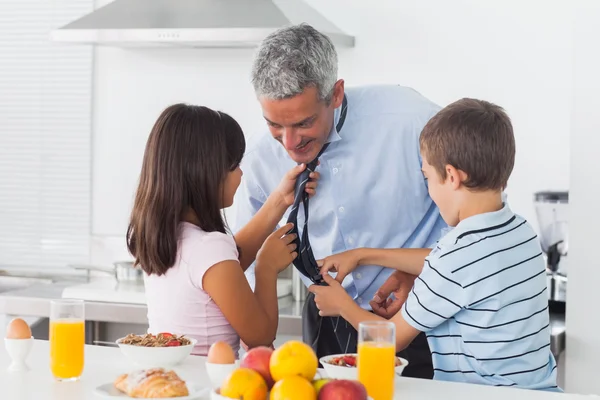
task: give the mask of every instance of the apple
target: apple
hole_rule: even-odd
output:
[[[333,380],[323,385],[318,394],[318,400],[367,400],[367,392],[365,386],[357,381],[340,379],[338,380]]]
[[[259,373],[264,379],[269,389],[273,386],[274,382],[271,376],[270,369],[270,361],[273,349],[264,346],[260,346],[251,349],[245,354],[240,363],[240,367],[249,368]]]
[[[315,381],[312,382],[314,387],[317,394],[318,395],[319,393],[321,388],[327,383],[331,381],[331,379],[323,378],[324,379],[319,379]]]

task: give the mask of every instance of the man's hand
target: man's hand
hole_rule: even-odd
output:
[[[374,313],[384,318],[389,319],[399,312],[402,306],[406,300],[413,286],[416,276],[400,271],[395,271],[378,290],[370,304]],[[394,299],[388,297],[393,293],[394,295]]]
[[[327,285],[328,286],[312,285],[307,290],[315,294],[314,300],[319,310],[319,316],[339,316],[346,305],[354,302],[340,283],[327,274],[323,274],[323,278]]]

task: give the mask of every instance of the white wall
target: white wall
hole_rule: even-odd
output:
[[[355,49],[340,49],[340,76],[349,85],[387,82],[412,86],[442,106],[463,96],[484,98],[502,105],[512,117],[516,132],[518,151],[517,161],[508,191],[512,207],[535,223],[532,192],[546,189],[569,189],[569,119],[571,72],[571,35],[565,2],[534,0],[524,2],[517,0],[456,0],[449,2],[442,0],[381,0],[371,5],[361,0],[307,1],[343,29],[357,37]],[[93,261],[106,262],[126,256],[123,238],[134,189],[138,175],[146,138],[153,123],[162,109],[171,103],[183,101],[207,105],[228,112],[240,121],[247,134],[263,129],[262,118],[248,79],[253,50],[129,50],[100,48],[96,50],[94,114]]]
[[[600,394],[600,381],[598,377],[598,361],[600,357],[600,314],[597,307],[600,302],[600,293],[598,286],[600,279],[600,270],[598,258],[598,228],[600,224],[600,213],[597,212],[600,189],[596,178],[600,173],[600,164],[598,160],[598,149],[600,145],[600,120],[597,116],[600,105],[598,94],[600,90],[600,27],[597,23],[600,19],[600,3],[595,0],[578,0],[575,17],[574,77],[571,146],[577,152],[571,159],[570,222],[570,266],[567,298],[566,389],[573,392]]]

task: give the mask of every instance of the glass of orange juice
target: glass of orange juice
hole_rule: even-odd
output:
[[[365,387],[369,396],[376,400],[392,400],[394,395],[395,366],[396,350],[395,325],[387,321],[368,321],[359,324],[358,335],[358,354],[357,359],[358,379]]]
[[[69,299],[51,301],[49,343],[50,341],[50,365],[53,376],[60,381],[75,381],[79,379],[83,371],[84,363],[85,327],[84,308],[84,304],[83,300]]]

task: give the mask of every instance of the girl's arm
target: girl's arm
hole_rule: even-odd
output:
[[[256,278],[255,291],[252,291],[244,274],[238,262],[231,260],[223,261],[212,266],[203,276],[203,288],[211,297],[244,343],[251,347],[263,345],[270,346],[274,341],[278,325],[277,275],[290,264],[297,255],[294,248],[291,235],[283,236],[290,227],[286,225],[271,234],[266,240],[257,257],[255,273]]]
[[[289,206],[293,203],[296,178],[305,168],[305,164],[300,164],[292,169],[285,175],[277,189],[270,194],[266,201],[249,222],[244,227],[239,230],[235,236],[235,240],[240,249],[240,257],[239,261],[241,266],[244,271],[254,262],[257,253],[264,241],[273,231]],[[311,181],[306,184],[306,192],[310,195],[315,194],[319,172],[314,172],[310,174]]]
[[[240,249],[240,257],[239,262],[244,272],[254,261],[257,253],[265,240],[273,231],[283,216],[288,207],[277,193],[275,193],[268,197],[266,201],[258,211],[246,225],[238,231],[234,237],[237,245]]]

